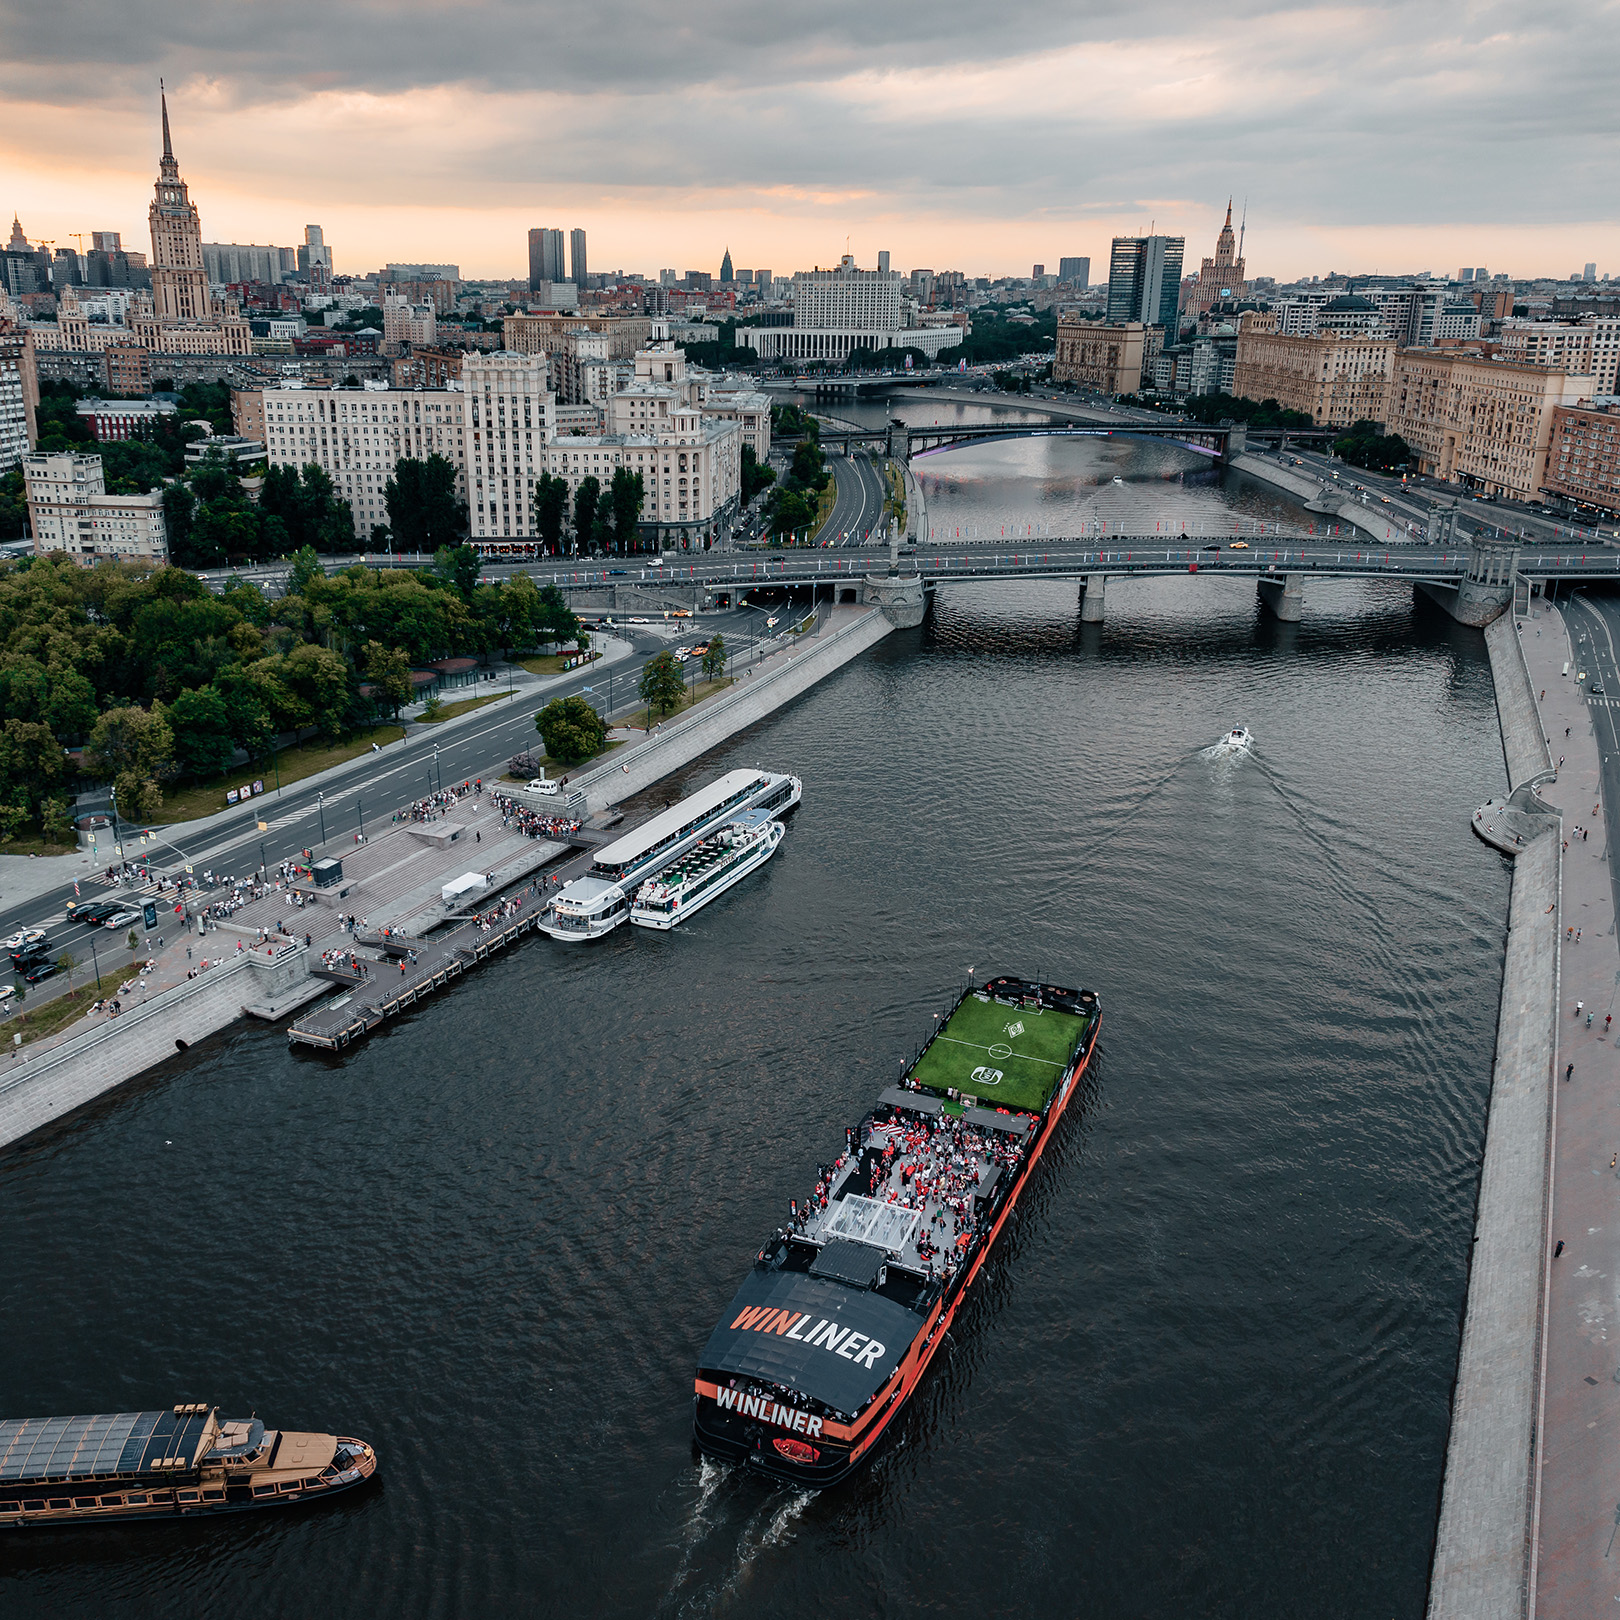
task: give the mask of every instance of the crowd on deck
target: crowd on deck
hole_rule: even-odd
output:
[[[846,1166],[859,1154],[864,1162],[853,1172],[860,1180],[849,1190],[920,1213],[923,1218],[913,1242],[928,1276],[952,1274],[959,1259],[982,1228],[982,1212],[976,1208],[977,1195],[993,1168],[1012,1169],[1023,1151],[1017,1140],[998,1131],[986,1131],[949,1116],[929,1119],[902,1113],[889,1123],[870,1123],[858,1148],[854,1129],[848,1133],[849,1149],[833,1165],[821,1167],[813,1195],[801,1205],[795,1200],[791,1206],[792,1229],[803,1232],[826,1210]]]

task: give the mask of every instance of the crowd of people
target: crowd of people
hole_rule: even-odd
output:
[[[515,829],[532,838],[567,839],[578,831],[583,823],[577,818],[548,815],[519,803],[509,795],[497,791],[491,793],[491,804],[501,816],[503,828]]]
[[[848,1149],[834,1164],[821,1168],[814,1192],[802,1205],[796,1199],[790,1206],[790,1227],[803,1233],[826,1209],[847,1165],[857,1156],[857,1192],[919,1213],[922,1218],[913,1243],[926,1275],[951,1274],[981,1226],[982,1211],[977,1208],[979,1190],[987,1185],[995,1168],[1012,1169],[1023,1149],[1016,1139],[998,1131],[986,1131],[949,1116],[930,1118],[901,1113],[889,1122],[870,1122],[858,1146],[854,1129],[848,1133]]]
[[[410,822],[428,822],[443,817],[463,799],[482,792],[482,778],[464,781],[415,801],[404,810],[395,812],[391,818],[391,824]]]
[[[523,901],[521,896],[506,898],[486,912],[474,913],[472,920],[481,933],[489,933],[496,924],[518,914],[522,907]]]

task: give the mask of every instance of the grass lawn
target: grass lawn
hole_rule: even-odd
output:
[[[553,655],[521,657],[516,660],[519,665],[532,674],[546,676],[562,673],[566,655]],[[602,655],[597,652],[591,661],[597,661]]]
[[[911,1072],[919,1083],[942,1091],[948,1087],[1008,1107],[1039,1111],[1052,1093],[1086,1029],[1086,1018],[1050,1009],[1016,1008],[970,995],[940,1031]]]
[[[441,723],[462,714],[475,710],[495,701],[507,698],[511,695],[506,690],[476,698],[459,701],[442,705],[438,714],[430,719],[425,715],[420,718],[420,723],[432,724]]]
[[[819,543],[823,530],[829,522],[837,499],[836,478],[830,477],[826,485],[819,494],[817,511],[815,521],[811,531],[811,544]]]
[[[77,847],[76,842],[58,843],[46,840],[38,827],[25,826],[8,842],[0,844],[0,855],[27,856],[31,855],[54,856],[74,852]]]
[[[161,811],[152,824],[168,824],[190,820],[227,809],[226,790],[263,780],[267,791],[259,797],[267,801],[273,794],[278,768],[280,784],[284,787],[369,751],[373,743],[383,747],[404,737],[403,727],[384,724],[331,745],[317,741],[280,751],[278,765],[262,764],[236,771],[210,783],[166,791]]]
[[[32,1011],[20,1010],[0,1024],[0,1036],[8,1037],[17,1033],[22,1033],[24,1045],[54,1033],[83,1015],[97,995],[93,973],[89,973],[89,988],[77,988],[46,1003]],[[104,982],[113,976],[103,969]],[[88,971],[82,967],[75,974]]]

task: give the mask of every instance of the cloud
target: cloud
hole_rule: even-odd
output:
[[[1229,192],[1251,199],[1251,265],[1284,274],[1328,267],[1305,259],[1324,239],[1440,250],[1453,239],[1475,259],[1510,241],[1522,270],[1563,270],[1575,243],[1620,249],[1611,182],[1617,138],[1608,66],[1620,47],[1620,4],[1324,4],[1287,6],[1240,0],[1217,11],[1182,0],[1070,5],[1013,0],[991,9],[954,0],[827,0],[813,8],[699,0],[674,8],[641,0],[600,0],[596,5],[288,3],[266,12],[213,0],[74,0],[55,6],[0,0],[10,118],[0,157],[23,195],[64,216],[63,171],[103,165],[141,193],[150,183],[155,77],[167,77],[183,166],[206,209],[324,217],[338,245],[369,243],[369,220],[420,238],[452,231],[505,274],[522,270],[518,221],[587,224],[627,269],[717,258],[717,234],[735,222],[762,244],[747,257],[788,267],[810,245],[883,230],[899,261],[1006,271],[1069,250],[1105,256],[1108,234],[1149,225],[1190,236],[1189,258],[1205,252]],[[1541,233],[1548,264],[1525,263],[1526,227]],[[87,146],[84,107],[94,102],[96,140]]]

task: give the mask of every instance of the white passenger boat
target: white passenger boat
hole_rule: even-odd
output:
[[[770,858],[785,835],[785,829],[766,810],[756,809],[733,818],[712,836],[700,842],[657,876],[641,885],[631,906],[630,921],[637,925],[664,930],[675,928]]]
[[[588,873],[563,887],[537,926],[551,938],[570,943],[598,938],[629,919],[631,897],[640,884],[654,877],[691,848],[743,812],[757,809],[774,819],[796,806],[802,796],[802,781],[795,776],[756,769],[732,770],[597,852]]]
[[[1252,736],[1247,727],[1241,725],[1234,728],[1225,735],[1217,746],[1229,752],[1248,751],[1252,745]]]

